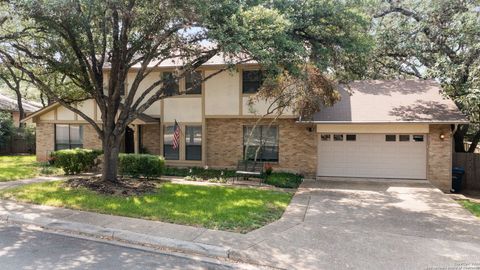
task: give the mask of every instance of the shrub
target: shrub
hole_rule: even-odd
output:
[[[138,177],[142,176],[147,178],[158,177],[164,173],[165,169],[165,162],[163,157],[154,155],[146,154],[119,154],[119,174],[122,175],[134,177]]]
[[[63,169],[66,174],[77,174],[81,172],[85,172],[92,168],[94,165],[95,158],[103,152],[100,150],[82,149],[78,148],[76,149],[68,149],[56,151],[52,153],[49,162],[53,161],[54,165]]]
[[[181,168],[167,167],[165,171],[165,175],[171,176],[188,177],[192,180],[196,180],[199,179],[203,180],[216,179],[224,179],[228,178],[235,177],[235,170],[225,169],[209,169],[198,167],[185,168]]]
[[[266,177],[265,182],[267,184],[282,188],[296,188],[300,185],[303,180],[303,176],[302,175],[284,172],[272,172],[271,174]]]

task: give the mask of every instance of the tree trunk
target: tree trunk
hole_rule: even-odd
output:
[[[23,106],[22,100],[22,96],[20,92],[20,90],[19,88],[16,92],[18,106],[19,112],[19,126],[17,127],[21,127],[22,126],[21,119],[22,121],[25,117],[25,112]]]
[[[118,182],[117,174],[118,166],[118,157],[120,150],[120,144],[121,140],[113,135],[110,134],[109,136],[106,135],[103,141],[103,145],[104,157],[102,172],[102,181]]]
[[[466,152],[465,149],[464,142],[464,138],[468,130],[468,125],[459,125],[455,133],[454,134],[455,152],[459,153],[463,153]]]
[[[478,144],[480,140],[480,130],[478,130],[474,136],[472,140],[471,144],[468,150],[469,153],[474,153]]]

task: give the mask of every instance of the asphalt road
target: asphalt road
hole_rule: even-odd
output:
[[[8,226],[1,224],[0,229],[0,269],[4,270],[15,269],[100,269],[140,269],[144,270],[149,269],[257,269],[253,267],[237,264],[229,264],[219,261],[205,258],[178,256],[170,254],[159,254],[132,248],[67,236],[15,226]]]

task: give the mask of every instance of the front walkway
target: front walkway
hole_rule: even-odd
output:
[[[306,181],[301,186],[281,219],[264,227],[246,234],[218,231],[187,226],[50,207],[16,203],[9,201],[0,201],[0,219],[43,225],[48,228],[74,231],[110,238],[134,241],[185,251],[230,258],[259,264],[291,269],[419,269],[452,266],[462,263],[480,263],[480,221],[447,196],[427,183],[363,182],[335,181]]]

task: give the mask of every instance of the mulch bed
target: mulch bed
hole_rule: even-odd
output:
[[[66,181],[64,185],[67,187],[76,188],[85,188],[96,192],[102,194],[109,195],[132,196],[137,196],[146,194],[154,192],[157,186],[155,182],[141,179],[119,178],[118,182],[102,181],[100,177],[90,177],[88,178],[72,178]]]

